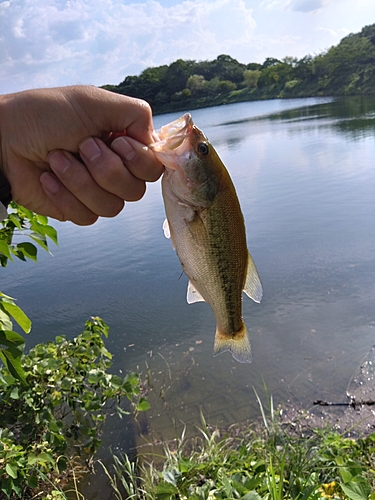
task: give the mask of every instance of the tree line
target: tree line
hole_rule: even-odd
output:
[[[261,64],[255,63],[243,64],[228,55],[220,55],[213,61],[178,60],[169,65],[165,65],[145,69],[139,76],[127,76],[119,85],[106,85],[102,87],[114,92],[144,99],[151,105],[155,114],[244,101],[275,98],[288,98],[318,96],[375,95],[375,24],[363,27],[360,33],[351,34],[342,39],[339,44],[316,56],[308,55],[302,58],[286,57],[281,60],[269,57]]]

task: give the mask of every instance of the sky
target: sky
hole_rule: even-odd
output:
[[[227,54],[242,63],[263,62],[268,56],[282,59],[287,56],[301,58],[308,54],[315,55],[337,44],[346,34],[360,32],[363,26],[375,23],[375,0],[139,0],[0,0],[0,94],[33,88],[80,84],[104,85],[121,83],[127,75],[137,75],[146,68],[171,63],[179,58],[199,61],[215,59],[219,54]]]

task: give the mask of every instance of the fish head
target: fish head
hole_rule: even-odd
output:
[[[187,113],[178,119],[162,127],[158,133],[159,140],[149,145],[158,159],[166,168],[165,176],[169,181],[175,194],[183,201],[204,206],[211,202],[216,195],[220,181],[220,168],[221,162],[216,152],[204,134],[193,122],[191,115]]]

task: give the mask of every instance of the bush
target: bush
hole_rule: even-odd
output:
[[[108,411],[114,407],[120,417],[126,412],[119,406],[123,396],[130,400],[136,397],[135,409],[142,410],[148,409],[148,403],[140,394],[138,374],[131,373],[124,378],[108,373],[112,356],[105,347],[104,338],[108,336],[108,326],[99,318],[91,318],[85,325],[85,330],[73,340],[67,340],[64,335],[56,337],[55,341],[37,345],[26,355],[22,355],[20,360],[26,382],[14,377],[6,366],[0,369],[0,486],[0,498],[25,498],[26,492],[31,490],[44,491],[57,487],[59,474],[73,466],[74,457],[83,453],[94,454],[100,444],[100,431]]]

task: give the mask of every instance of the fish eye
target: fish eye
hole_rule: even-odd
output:
[[[197,153],[201,155],[202,156],[207,156],[209,152],[209,149],[208,145],[204,142],[202,142],[198,144],[197,149]]]

